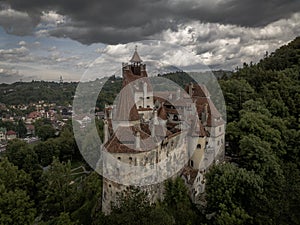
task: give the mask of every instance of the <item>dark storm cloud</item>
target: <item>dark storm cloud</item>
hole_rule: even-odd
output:
[[[230,24],[253,27],[263,26],[279,19],[288,17],[294,12],[299,11],[300,7],[298,0],[290,0],[286,1],[276,0],[263,1],[259,0],[220,0],[216,1],[206,0],[202,1],[190,0],[160,0],[150,1],[132,0],[106,1],[92,0],[88,1],[76,0],[67,0],[63,1],[53,0],[42,1],[34,0],[11,0],[9,3],[12,9],[21,12],[26,12],[34,25],[38,22],[43,11],[55,10],[59,14],[67,16],[69,19],[66,23],[60,24],[57,28],[50,31],[50,35],[61,37],[69,37],[86,44],[90,44],[96,42],[101,42],[113,44],[146,39],[167,29],[176,30],[178,24],[196,20],[204,22],[213,22],[223,24]]]

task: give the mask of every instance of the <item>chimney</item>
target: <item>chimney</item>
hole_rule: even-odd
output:
[[[109,119],[112,119],[113,115],[112,117],[113,112],[112,114],[113,109],[112,107],[109,111]]]
[[[109,137],[108,123],[106,119],[104,122],[104,144],[108,141]]]
[[[204,109],[202,113],[201,122],[202,120],[203,125],[206,125],[207,124],[208,112],[208,105],[206,102],[204,105]]]
[[[138,132],[140,131],[136,132],[136,138],[135,145],[136,149],[140,149],[141,148],[140,145],[140,132]]]
[[[193,83],[191,82],[189,86],[189,95],[192,96],[193,94]]]
[[[151,136],[154,137],[155,137],[155,125],[153,123],[152,125],[151,129],[152,127],[151,132]]]
[[[147,106],[147,101],[146,103],[147,99],[147,84],[145,81],[143,84],[143,93],[144,107],[145,109]]]
[[[179,100],[180,98],[181,92],[180,94],[180,89],[178,88],[176,92],[176,100]]]
[[[154,112],[153,123],[153,125],[159,125],[158,116],[157,115],[157,111],[155,108]]]

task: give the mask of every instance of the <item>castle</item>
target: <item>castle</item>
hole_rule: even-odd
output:
[[[224,159],[225,123],[210,97],[209,90],[203,85],[193,83],[187,84],[185,90],[163,91],[155,91],[147,75],[146,67],[136,49],[129,63],[122,63],[123,82],[122,90],[117,99],[116,104],[106,106],[104,124],[104,141],[102,151],[108,153],[114,160],[104,160],[103,169],[104,176],[103,181],[103,188],[102,209],[105,214],[110,213],[112,203],[116,204],[119,194],[131,188],[134,184],[148,193],[149,201],[153,202],[164,197],[164,179],[181,176],[188,188],[190,197],[194,203],[201,203],[201,195],[204,191],[205,185],[205,173],[212,164],[217,163]],[[106,178],[112,176],[118,178],[114,180]]]

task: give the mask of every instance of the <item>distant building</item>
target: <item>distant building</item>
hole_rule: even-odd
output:
[[[27,124],[29,125],[26,125],[26,129],[27,131],[26,135],[29,136],[34,136],[35,134],[35,126],[31,124]]]
[[[32,111],[34,112],[30,112],[27,117],[26,119],[26,123],[31,124],[33,123],[37,120],[41,118],[42,118],[42,114],[41,113],[37,111]]]
[[[179,176],[183,178],[189,190],[189,194],[194,203],[200,203],[202,194],[205,188],[205,173],[211,165],[223,159],[224,155],[225,122],[210,98],[210,94],[205,86],[196,84],[188,84],[184,93],[179,91],[169,92],[154,92],[147,78],[146,66],[141,59],[136,49],[130,61],[122,64],[123,78],[123,93],[119,97],[117,105],[106,106],[104,116],[104,143],[102,151],[106,151],[120,161],[133,166],[153,166],[167,158],[172,153],[179,149],[179,154],[175,155],[171,162],[175,165],[183,160],[187,161],[184,167],[172,177]],[[120,193],[129,189],[131,187],[104,178],[103,183],[102,209],[105,214],[110,212],[112,203],[116,203]],[[140,189],[148,192],[151,202],[163,198],[164,184],[162,182],[151,185],[141,186]],[[123,176],[117,166],[108,165],[104,161],[103,170],[106,174],[113,173],[117,176]],[[192,98],[192,104],[186,100]],[[189,120],[184,121],[183,114]],[[187,134],[183,140],[181,134]],[[156,179],[151,176],[144,179]],[[125,87],[131,83],[130,89]]]
[[[1,142],[6,141],[6,132],[7,132],[6,128],[0,127],[0,140]]]
[[[8,132],[7,130],[6,137],[7,140],[12,140],[17,138],[17,133],[15,131],[11,130],[9,130]]]

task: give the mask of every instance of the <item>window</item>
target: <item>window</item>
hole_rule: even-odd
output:
[[[174,121],[177,121],[178,120],[178,116],[176,115],[174,115],[173,118]]]
[[[121,160],[121,157],[118,157],[118,160]]]
[[[150,99],[150,97],[147,97],[147,99]]]
[[[220,145],[220,141],[218,139],[217,145],[219,146]]]
[[[194,163],[192,159],[190,162],[190,166],[193,167],[194,165]]]
[[[219,132],[221,132],[222,128],[220,126],[219,128]]]
[[[200,149],[201,149],[201,144],[197,144],[197,148]]]

